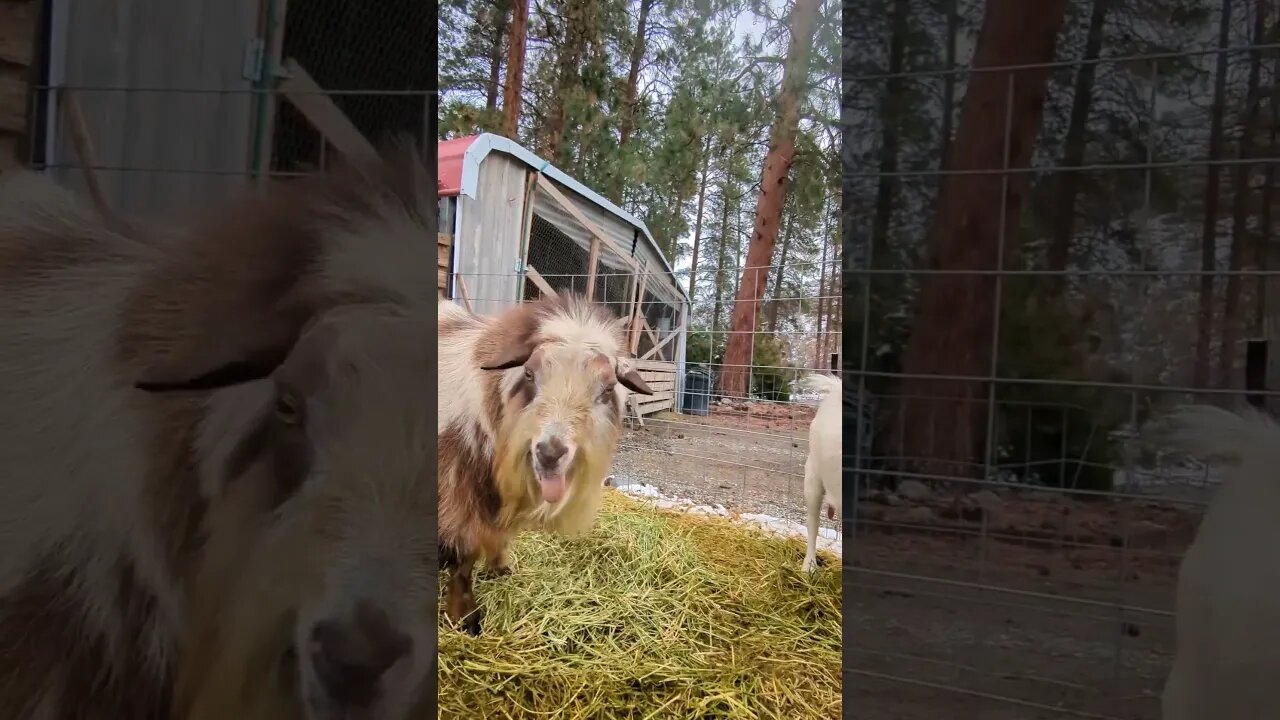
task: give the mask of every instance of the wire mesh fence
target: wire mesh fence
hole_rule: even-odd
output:
[[[0,2],[0,47],[13,51],[17,32],[28,33],[22,44],[20,81],[0,83],[0,152],[11,146],[15,163],[45,170],[116,215],[175,216],[206,206],[263,178],[284,180],[331,166],[334,158],[362,153],[393,137],[408,136],[423,144],[434,121],[432,53],[435,29],[427,5],[396,0],[375,13],[341,3],[269,1],[213,5],[194,0],[150,5],[122,15],[91,4]],[[12,5],[30,9],[23,28],[11,27]],[[0,57],[0,76],[8,78],[10,57]]]
[[[788,291],[764,298],[761,329],[744,334],[752,344],[746,391],[726,391],[721,385],[726,345],[734,334],[727,326],[733,286],[721,287],[718,298],[705,297],[691,306],[679,299],[683,280],[667,270],[597,268],[594,301],[623,321],[629,359],[653,392],[652,396],[633,396],[611,483],[624,491],[720,515],[746,515],[781,530],[796,531],[804,521],[803,468],[807,452],[809,426],[825,389],[807,381],[810,373],[832,373],[831,355],[841,345],[835,309],[839,299],[837,250],[830,249],[831,260],[787,264]],[[522,283],[522,303],[551,292],[584,294],[588,281],[586,242],[573,240],[573,220],[541,218],[535,205],[522,277],[515,270],[500,284],[464,276],[454,287],[495,287]],[[485,314],[498,312],[505,306],[500,299],[472,296],[455,299]],[[837,547],[838,525],[823,517],[823,536]],[[460,246],[484,240],[463,236],[455,240]],[[703,265],[704,274],[716,271]],[[771,303],[780,309],[769,313]]]
[[[1173,621],[1176,571],[1218,482],[1203,466],[1172,457],[1142,439],[1141,426],[1170,406],[1187,400],[1274,403],[1275,363],[1265,352],[1276,325],[1268,258],[1273,240],[1280,47],[1270,43],[1280,12],[1275,2],[1130,3],[1101,1],[1036,3],[891,1],[844,5],[844,230],[854,267],[847,269],[849,428],[846,465],[854,481],[845,519],[847,699],[863,718],[1158,718],[1160,693],[1174,652]]]

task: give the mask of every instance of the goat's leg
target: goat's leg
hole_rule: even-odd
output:
[[[817,471],[815,459],[812,455],[806,460],[805,467],[804,492],[806,508],[806,520],[807,538],[806,553],[802,566],[802,572],[808,573],[813,571],[816,565],[816,543],[822,503],[824,496],[824,489]]]
[[[512,569],[510,565],[508,553],[508,545],[505,541],[498,550],[492,555],[487,563],[487,574],[493,577],[504,577],[512,573]]]
[[[448,619],[472,636],[479,635],[483,614],[475,601],[472,576],[477,557],[475,553],[458,558],[457,564],[451,572],[446,610]]]

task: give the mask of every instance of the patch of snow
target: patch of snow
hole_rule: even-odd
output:
[[[804,524],[761,513],[732,513],[720,504],[708,505],[698,504],[689,499],[664,494],[656,486],[642,482],[625,482],[616,486],[616,490],[634,497],[646,499],[658,508],[707,515],[713,515],[756,527],[774,535],[805,539],[808,533]],[[818,549],[831,553],[838,557],[842,557],[842,546],[838,531],[828,527],[820,527],[817,542]]]

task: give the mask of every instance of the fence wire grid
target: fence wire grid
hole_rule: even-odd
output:
[[[1173,616],[1177,567],[1219,482],[1207,468],[1141,441],[1141,425],[1170,406],[1193,400],[1230,405],[1248,400],[1275,409],[1277,311],[1273,265],[1280,100],[1280,4],[1270,0],[1007,2],[1000,0],[884,0],[843,4],[843,232],[846,255],[846,410],[845,603],[846,703],[863,720],[1101,718],[1155,720],[1174,651]]]
[[[634,365],[655,394],[634,397],[609,484],[626,492],[722,515],[751,515],[779,530],[801,531],[804,522],[803,469],[808,447],[809,427],[822,394],[804,380],[811,373],[833,374],[831,354],[838,352],[839,253],[834,246],[823,250],[828,260],[786,265],[787,282],[760,304],[761,329],[751,334],[754,345],[747,368],[747,389],[726,391],[718,380],[726,367],[723,358],[733,300],[732,280],[716,294],[711,287],[696,292],[692,308],[683,302],[676,284],[686,288],[688,280],[663,270],[618,270],[599,264],[593,300],[626,323],[638,316],[639,330],[625,329]],[[453,288],[495,287],[522,282],[522,302],[543,296],[543,284],[556,292],[584,292],[588,284],[587,254],[557,220],[531,224],[524,272],[532,268],[539,282],[513,271],[496,284],[477,274],[461,276],[455,271]],[[511,305],[500,298],[461,296],[455,293],[452,299],[483,315],[496,313]],[[838,522],[822,517],[823,536],[838,548]],[[715,276],[716,267],[702,263],[698,275]],[[638,308],[635,295],[641,283],[647,288]],[[722,272],[727,279],[742,271],[735,266]],[[454,241],[464,245],[477,240],[465,237]],[[769,267],[772,279],[780,268]]]
[[[124,16],[102,17],[102,9],[90,4],[0,0],[0,63],[0,171],[19,164],[44,171],[111,212],[126,218],[166,220],[205,208],[263,179],[285,180],[328,168],[354,141],[377,146],[393,137],[409,137],[424,145],[435,136],[434,41],[436,29],[429,6],[406,0],[392,0],[373,11],[327,0],[287,3],[281,0],[226,5],[190,0],[141,8]]]

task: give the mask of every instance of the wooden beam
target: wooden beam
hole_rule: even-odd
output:
[[[655,355],[660,349],[668,344],[682,332],[684,328],[683,322],[664,339],[639,358],[641,360],[646,360]]]
[[[130,225],[113,211],[106,199],[100,180],[96,172],[96,155],[83,113],[72,91],[64,89],[59,96],[63,118],[68,128],[74,151],[92,202],[97,210],[116,232],[129,232]]]
[[[638,269],[638,264],[635,259],[621,249],[611,238],[607,237],[602,229],[583,214],[570,199],[542,174],[537,174],[537,180],[538,186],[550,195],[572,216],[588,230],[593,236],[601,241],[632,267],[633,270]]]
[[[295,106],[335,149],[349,159],[370,161],[376,158],[376,152],[373,146],[332,101],[326,96],[325,92],[296,60],[290,58],[283,63],[282,73],[284,80],[280,83],[279,92]]]
[[[558,295],[554,290],[532,265],[525,265],[525,274],[538,288],[542,294],[552,297],[558,297]]]
[[[633,358],[637,350],[639,338],[641,311],[647,283],[647,273],[642,265],[639,270],[640,274],[640,282],[635,298],[635,303],[632,310],[629,331],[629,340],[628,344],[629,352]]]
[[[588,267],[588,273],[586,293],[586,298],[588,302],[593,302],[599,261],[601,242],[601,236],[593,234],[589,250]]]
[[[460,274],[454,274],[455,286],[458,291],[458,295],[464,306],[470,313],[475,314],[463,276]]]

